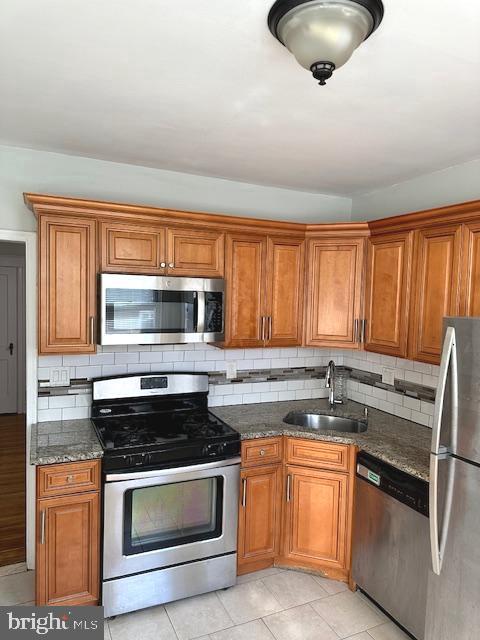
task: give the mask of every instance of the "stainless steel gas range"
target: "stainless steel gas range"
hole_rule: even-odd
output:
[[[240,466],[240,435],[207,410],[208,375],[174,373],[102,379],[94,381],[92,419],[104,450],[103,467],[104,490],[103,603],[107,617],[234,585],[236,578],[237,521]]]

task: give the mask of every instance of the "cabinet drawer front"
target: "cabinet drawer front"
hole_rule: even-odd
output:
[[[242,442],[242,466],[244,467],[255,466],[261,464],[268,464],[281,461],[282,457],[282,442],[281,438],[264,438],[256,440],[248,440]]]
[[[337,471],[348,471],[349,463],[348,454],[349,446],[345,445],[316,441],[291,438],[288,438],[287,442],[286,459],[287,464],[305,465],[311,467],[336,470]]]
[[[37,485],[38,498],[47,497],[98,490],[100,478],[100,463],[97,461],[87,461],[83,462],[41,466],[38,468]]]

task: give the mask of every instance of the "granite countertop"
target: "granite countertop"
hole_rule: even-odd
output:
[[[368,430],[362,433],[344,433],[332,431],[320,431],[309,428],[286,424],[282,419],[291,411],[296,411],[346,417],[365,421],[364,405],[351,401],[330,408],[326,399],[311,400],[287,401],[257,404],[214,407],[211,411],[240,433],[242,439],[248,439],[283,435],[356,445],[362,450],[416,477],[428,481],[429,477],[429,456],[431,437],[431,432],[429,428],[393,415],[368,407]]]
[[[32,426],[30,456],[30,464],[39,465],[78,461],[99,458],[103,457],[103,451],[96,434],[92,422],[88,419],[73,419],[60,421],[43,422]]]
[[[431,430],[418,424],[372,408],[368,408],[368,431],[361,433],[347,433],[319,430],[285,424],[282,419],[291,411],[325,414],[364,420],[364,405],[351,401],[330,410],[327,399],[287,401],[247,405],[237,405],[211,408],[212,412],[239,432],[242,439],[248,439],[283,435],[356,445],[362,450],[414,476],[429,481],[429,457]],[[103,452],[90,419],[77,419],[39,423],[32,427],[30,464],[39,465],[102,458]]]

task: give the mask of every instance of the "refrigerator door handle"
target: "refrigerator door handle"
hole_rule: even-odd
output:
[[[436,575],[440,575],[443,563],[444,554],[447,540],[453,498],[454,476],[454,459],[447,453],[442,453],[439,455],[431,455],[430,460],[429,514],[430,536],[432,562],[432,570]],[[438,503],[438,486],[439,462],[449,460],[448,467],[448,474],[445,499],[445,506],[442,524],[442,530],[439,536]]]
[[[451,434],[452,440],[451,445],[454,452],[457,439],[458,389],[457,355],[456,351],[455,329],[449,325],[446,330],[439,374],[439,379],[434,411],[431,452],[437,455],[441,452],[440,444],[441,430],[446,387],[449,369],[451,374],[451,407],[452,411],[451,420]]]

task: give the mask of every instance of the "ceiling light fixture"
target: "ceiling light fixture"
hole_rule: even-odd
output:
[[[382,21],[384,8],[381,0],[276,0],[270,10],[268,17],[268,25],[271,32],[295,57],[301,66],[310,70],[321,86],[325,85],[335,69],[339,68],[347,62],[357,47],[372,34]]]

